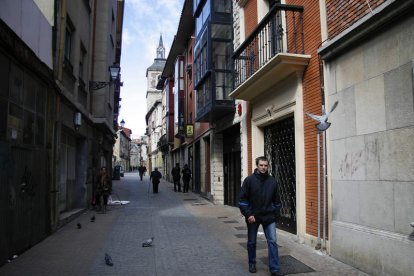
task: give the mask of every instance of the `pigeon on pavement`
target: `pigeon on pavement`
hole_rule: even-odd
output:
[[[95,216],[92,216],[90,220],[91,222],[95,222],[95,218],[96,220]]]
[[[308,113],[306,113],[310,118],[319,122],[316,126],[317,129],[321,132],[327,130],[330,126],[332,124],[327,121],[330,114],[330,113],[334,111],[338,104],[338,101],[336,101],[329,112],[325,111],[324,112],[321,116],[316,115]]]
[[[151,238],[147,240],[142,243],[142,247],[151,247],[153,244],[154,237],[151,237]]]
[[[105,261],[106,265],[111,266],[113,266],[113,264],[111,256],[109,254],[105,253]]]
[[[77,228],[80,229],[82,228],[82,225],[79,223],[77,223]]]

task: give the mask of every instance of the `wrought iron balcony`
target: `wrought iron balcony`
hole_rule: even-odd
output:
[[[251,77],[260,71],[277,70],[268,75],[275,80],[275,75],[279,74],[280,78],[284,77],[296,69],[287,70],[283,67],[276,68],[280,64],[292,64],[307,65],[310,56],[304,54],[305,49],[304,45],[303,16],[304,8],[301,6],[279,4],[275,4],[268,13],[247,38],[233,54],[235,80],[235,89],[230,96],[242,99],[250,100],[249,96],[239,94],[243,92],[238,88],[246,82],[251,81]]]

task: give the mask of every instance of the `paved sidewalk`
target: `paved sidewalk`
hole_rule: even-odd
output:
[[[138,173],[126,173],[124,178],[114,182],[113,200],[131,201],[125,205],[111,206],[111,210],[106,214],[96,214],[96,222],[90,222],[90,217],[96,213],[88,210],[42,242],[30,249],[13,261],[0,267],[0,275],[142,275],[147,276],[156,275],[251,275],[247,268],[246,233],[245,223],[239,212],[238,208],[226,206],[215,205],[196,194],[190,193],[174,193],[172,183],[161,181],[158,194],[152,194],[148,176],[144,177],[144,181],[139,181]],[[355,269],[296,242],[294,236],[282,231],[277,231],[279,251],[282,256],[282,270],[299,275],[367,275]],[[258,271],[255,275],[269,275],[266,258],[267,250],[264,236],[259,234],[258,251]],[[141,243],[152,236],[154,237],[154,247],[142,247]],[[114,267],[106,266],[104,260],[105,252],[112,256]],[[76,223],[82,223],[82,229],[77,229]],[[297,273],[297,271],[312,271],[305,273]]]

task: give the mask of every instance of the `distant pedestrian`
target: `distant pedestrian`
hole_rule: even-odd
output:
[[[176,192],[178,187],[178,192],[181,192],[181,185],[180,181],[181,177],[181,170],[179,164],[180,163],[176,163],[176,165],[172,170],[171,172],[173,177],[174,187],[174,191]]]
[[[267,240],[268,250],[268,257],[269,269],[272,275],[282,275],[280,272],[280,264],[276,239],[276,223],[280,215],[280,208],[279,185],[275,178],[268,174],[268,167],[269,163],[267,157],[261,156],[256,159],[256,167],[253,174],[249,176],[244,180],[240,193],[240,198],[239,207],[241,212],[245,218],[247,224],[248,236],[247,246],[249,266],[249,272],[256,273],[256,242],[258,229],[261,224]]]
[[[144,175],[146,171],[146,167],[142,165],[141,164],[138,168],[138,170],[141,182],[143,179],[143,175]]]
[[[100,173],[98,175],[97,181],[95,184],[95,200],[96,204],[98,207],[98,212],[101,211],[106,214],[107,208],[108,198],[112,191],[112,186],[109,175],[108,174],[105,166],[104,165],[101,169]]]
[[[191,178],[191,174],[192,174],[190,169],[189,168],[187,164],[185,164],[183,170],[182,169],[183,186],[183,193],[187,193],[189,188],[189,182]]]
[[[151,172],[150,177],[150,181],[152,182],[153,186],[153,193],[158,193],[158,188],[160,181],[161,177],[162,179],[162,175],[158,170],[158,168],[154,168],[154,171]]]

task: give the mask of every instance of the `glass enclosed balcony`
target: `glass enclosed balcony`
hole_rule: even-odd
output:
[[[201,122],[212,122],[220,118],[229,113],[234,112],[234,101],[229,95],[233,89],[234,85],[233,78],[233,63],[232,59],[233,49],[232,0],[194,0],[194,15],[196,19],[196,43],[194,53],[194,77],[197,102],[196,111],[196,121]]]

